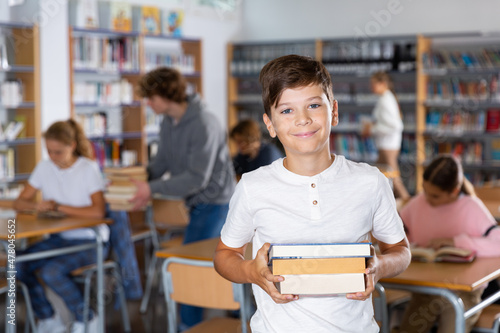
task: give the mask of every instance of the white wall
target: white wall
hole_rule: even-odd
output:
[[[392,35],[445,32],[488,31],[500,31],[500,25],[498,17],[500,10],[500,1],[494,0],[478,0],[474,1],[460,0],[362,0],[354,1],[332,0],[248,0],[243,2],[243,27],[240,40],[268,40],[353,37],[363,33],[370,38],[379,35]]]

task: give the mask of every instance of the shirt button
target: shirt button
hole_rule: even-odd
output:
[[[314,184],[313,182],[311,185],[312,188],[315,188],[316,186],[315,182]]]
[[[318,201],[316,200],[314,200],[313,203],[313,205],[317,205]]]

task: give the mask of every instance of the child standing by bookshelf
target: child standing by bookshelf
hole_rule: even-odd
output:
[[[440,155],[435,158],[426,169],[423,175],[423,193],[416,196],[401,210],[401,217],[407,229],[407,234],[411,243],[420,247],[430,247],[436,249],[446,246],[451,246],[475,251],[478,257],[493,257],[500,256],[500,231],[494,218],[481,201],[474,194],[474,189],[464,176],[461,164],[456,157],[449,155]],[[438,296],[414,293],[405,313],[400,328],[400,332],[427,332],[437,321],[439,333],[454,332],[455,317],[453,308],[445,299]],[[472,292],[457,292],[462,299],[466,310],[479,303],[484,289],[479,289]],[[469,332],[481,313],[479,312],[466,320],[466,332]]]
[[[73,120],[53,123],[44,134],[45,142],[50,159],[39,162],[30,177],[23,191],[13,205],[19,211],[34,210],[38,212],[59,212],[71,216],[95,218],[103,218],[105,214],[105,203],[103,194],[104,184],[97,163],[91,159],[91,147],[81,127]],[[96,250],[92,249],[55,257],[18,263],[16,267],[18,279],[25,283],[28,287],[35,314],[38,319],[37,333],[53,333],[66,332],[66,328],[59,315],[55,311],[48,299],[40,280],[62,298],[75,320],[71,328],[71,333],[84,332],[84,327],[82,313],[84,302],[79,286],[74,282],[70,275],[73,270],[96,262]],[[53,234],[48,238],[29,247],[23,253],[31,253],[94,242],[95,234],[93,229],[84,228]],[[96,316],[91,312],[88,332],[97,332],[98,321]],[[104,242],[108,242],[109,232],[107,225],[99,225],[99,231]],[[42,201],[37,203],[35,199],[38,191],[42,194]],[[105,245],[103,256],[107,255],[108,249]]]
[[[384,72],[376,72],[371,77],[371,84],[372,90],[375,94],[380,96],[376,104],[372,115],[374,123],[366,123],[362,133],[366,136],[370,135],[374,136],[376,146],[378,153],[378,164],[387,166],[394,172],[399,173],[398,157],[400,152],[402,140],[403,124],[399,106],[393,90],[393,84],[389,75]],[[405,201],[411,198],[403,183],[399,175],[393,179],[395,195]]]
[[[272,60],[261,70],[260,79],[263,88],[264,120],[271,137],[278,137],[285,150],[286,157],[243,175],[231,200],[229,212],[214,259],[215,268],[225,278],[238,283],[252,283],[257,306],[257,310],[251,321],[252,332],[378,332],[379,328],[373,317],[371,297],[375,284],[380,278],[397,275],[406,268],[410,260],[408,244],[388,181],[377,169],[366,164],[348,161],[343,156],[331,154],[329,142],[331,126],[338,125],[338,104],[333,98],[331,77],[323,64],[311,58],[294,55],[289,55]],[[273,275],[267,266],[269,243],[315,243],[356,242],[370,240],[370,232],[378,239],[381,253],[370,259],[366,271],[366,291],[343,296],[307,297],[279,293],[274,284],[284,278]],[[243,260],[246,244],[253,240],[253,260]]]

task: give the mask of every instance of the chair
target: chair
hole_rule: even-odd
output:
[[[223,278],[215,271],[212,261],[207,261],[172,257],[164,261],[162,268],[162,274],[165,299],[167,304],[168,318],[168,333],[176,333],[178,324],[177,317],[177,303],[207,308],[230,310],[240,310],[240,319],[220,317],[204,321],[186,332],[192,333],[229,332],[238,332],[245,333],[249,332],[248,323],[248,313],[244,299],[244,285],[233,283]]]
[[[149,261],[144,295],[140,307],[140,312],[144,314],[148,306],[149,300],[157,273],[157,262],[156,251],[162,248],[167,248],[180,242],[181,243],[182,237],[172,237],[176,234],[182,234],[189,221],[189,215],[184,200],[176,199],[157,198],[152,200],[152,204],[148,209],[146,219],[150,229],[154,230],[155,236],[153,243],[154,250]],[[162,234],[161,238],[158,234]]]
[[[29,328],[31,327],[31,331],[36,333],[36,327],[35,322],[34,315],[29,294],[28,290],[25,284],[19,281],[16,281],[16,285],[20,287],[22,292],[25,299],[27,316],[28,322],[25,326],[25,332],[29,332]],[[9,287],[6,279],[2,279],[0,282],[0,295],[9,291]],[[6,316],[4,320],[7,320]],[[7,308],[4,309],[7,311]]]
[[[92,277],[97,275],[97,265],[95,264],[90,265],[79,268],[71,272],[71,274],[76,282],[83,283],[84,285],[84,304],[83,315],[86,333],[88,331],[87,327],[90,304],[90,294]],[[121,308],[123,326],[125,332],[130,332],[131,330],[130,322],[128,314],[126,299],[119,267],[117,263],[108,259],[103,264],[104,273],[109,272],[114,277]]]
[[[372,296],[372,300],[374,307],[375,317],[381,328],[381,333],[390,333],[390,322],[392,313],[395,308],[407,302],[411,299],[411,293],[409,292],[393,289],[385,289],[379,282],[375,286],[375,290]]]
[[[500,333],[500,305],[496,304],[491,304],[482,311],[480,316],[474,327],[472,328],[471,332],[478,333]]]

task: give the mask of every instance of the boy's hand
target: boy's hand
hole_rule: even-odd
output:
[[[375,289],[375,284],[377,283],[378,279],[376,276],[378,260],[374,246],[372,244],[371,251],[372,257],[368,259],[367,263],[367,267],[365,271],[365,280],[366,288],[364,292],[350,293],[345,296],[349,299],[366,301],[365,300],[369,299],[371,294]]]
[[[274,283],[279,282],[284,280],[283,276],[273,275],[268,266],[268,252],[270,247],[270,243],[265,243],[258,251],[256,255],[255,259],[252,260],[252,270],[253,274],[252,278],[254,283],[261,287],[273,300],[276,304],[283,304],[298,299],[298,295],[293,295],[287,294],[283,295],[279,293]]]

